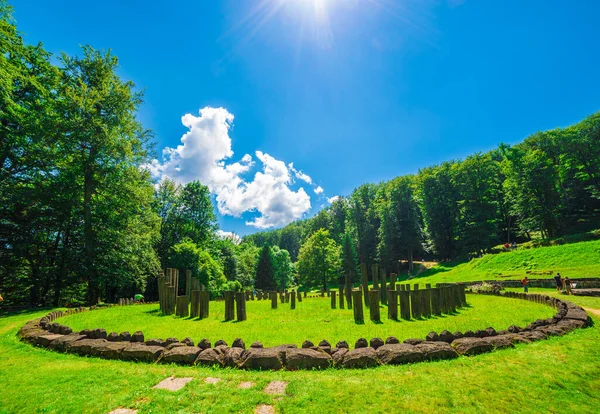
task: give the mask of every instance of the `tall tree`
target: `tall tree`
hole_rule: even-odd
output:
[[[320,229],[310,236],[301,247],[297,266],[300,279],[303,284],[307,286],[320,286],[324,289],[327,289],[327,283],[338,278],[340,270],[340,249],[333,239],[329,238],[329,231],[324,229]]]
[[[267,291],[275,290],[278,287],[275,279],[275,270],[272,256],[271,249],[267,244],[262,248],[256,270],[255,287],[260,290]]]
[[[344,236],[341,250],[342,256],[341,260],[342,266],[343,283],[345,284],[346,296],[346,300],[350,307],[352,303],[351,291],[353,284],[357,278],[358,270],[358,262],[357,255],[353,240],[347,232]]]
[[[82,209],[83,245],[83,267],[87,285],[87,302],[93,304],[98,301],[102,287],[107,287],[113,279],[123,274],[123,255],[132,251],[124,248],[127,241],[147,244],[142,249],[148,249],[147,241],[154,242],[153,237],[146,237],[156,229],[155,215],[149,214],[152,191],[149,174],[139,167],[148,160],[148,141],[151,136],[136,119],[137,111],[142,101],[142,94],[133,92],[134,84],[130,82],[123,82],[116,74],[118,59],[109,52],[99,52],[86,45],[82,57],[70,57],[63,54],[61,60],[63,66],[59,92],[62,97],[59,108],[62,118],[61,131],[64,135],[64,156],[69,160],[71,167],[82,178],[80,198]],[[152,257],[149,262],[137,264],[134,254],[127,255],[143,273],[154,273],[158,267],[154,253],[148,253],[145,258]]]

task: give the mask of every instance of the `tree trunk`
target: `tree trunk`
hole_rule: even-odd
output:
[[[414,269],[413,260],[413,255],[412,248],[409,248],[408,253],[408,270],[409,274],[412,273],[413,269]]]
[[[85,263],[85,268],[88,285],[86,299],[88,305],[96,305],[99,297],[99,288],[94,260],[95,256],[95,248],[94,246],[95,236],[92,224],[92,197],[94,192],[95,182],[93,164],[95,163],[96,149],[92,146],[84,171],[84,204],[83,208],[84,212],[84,241]]]

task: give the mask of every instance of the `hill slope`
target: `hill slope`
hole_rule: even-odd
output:
[[[549,278],[557,272],[572,278],[581,277],[600,277],[600,240],[531,249],[518,249],[514,251],[486,255],[481,258],[475,259],[465,263],[441,263],[422,273],[411,280],[427,283],[485,280],[510,280],[519,279],[527,275],[531,278]]]

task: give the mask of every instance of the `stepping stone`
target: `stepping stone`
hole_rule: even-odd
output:
[[[163,380],[152,388],[155,389],[163,389],[171,391],[177,391],[183,388],[188,382],[192,381],[193,378],[189,377],[181,378],[175,378],[172,376]]]
[[[248,389],[254,387],[255,383],[250,381],[244,381],[246,382],[241,382],[238,386],[239,389]]]
[[[205,383],[210,384],[215,384],[223,380],[221,378],[207,377],[204,381]]]
[[[263,405],[265,404],[257,406],[254,412],[256,414],[274,414],[275,412],[274,407],[269,405]]]
[[[283,395],[285,392],[288,383],[283,381],[272,381],[272,382],[268,384],[264,391],[266,393],[272,395]]]
[[[125,408],[118,408],[108,413],[111,414],[137,414],[138,410],[129,409]]]

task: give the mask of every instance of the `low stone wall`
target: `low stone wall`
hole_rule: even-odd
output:
[[[369,341],[363,338],[357,340],[352,351],[347,341],[340,341],[333,347],[326,339],[316,345],[309,341],[304,341],[299,349],[295,344],[287,344],[265,349],[259,341],[247,348],[243,340],[237,337],[230,346],[222,339],[213,344],[207,339],[203,339],[196,345],[189,337],[182,340],[175,338],[145,340],[143,332],[108,333],[102,328],[73,332],[70,327],[54,322],[57,318],[73,313],[87,311],[83,308],[52,312],[42,318],[30,321],[17,333],[22,341],[59,352],[110,359],[156,363],[174,363],[184,365],[231,367],[242,369],[274,370],[323,369],[331,367],[344,368],[362,368],[456,358],[462,355],[470,356],[505,348],[511,348],[518,343],[528,343],[567,333],[573,330],[591,325],[592,321],[584,309],[572,303],[545,295],[504,292],[499,296],[522,299],[553,306],[558,311],[552,318],[534,321],[525,327],[512,326],[501,332],[491,327],[484,330],[451,333],[445,330],[439,333],[431,332],[424,338],[407,339],[402,344],[396,337],[389,337],[384,341],[380,338],[374,338]]]

